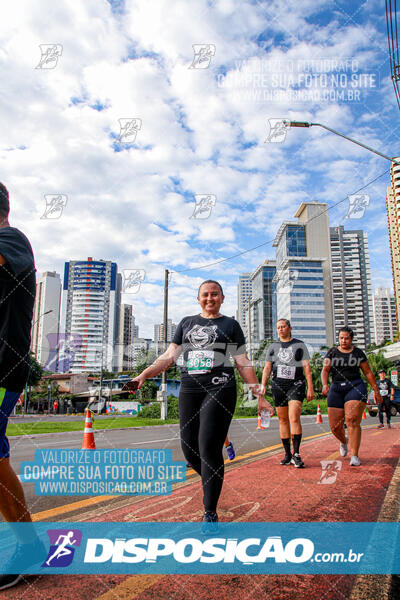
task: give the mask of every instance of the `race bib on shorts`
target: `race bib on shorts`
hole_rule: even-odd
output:
[[[383,388],[380,392],[381,396],[387,396],[388,394],[388,390],[384,389]]]
[[[289,366],[283,365],[278,365],[277,370],[277,377],[281,379],[287,379],[291,380],[295,379],[295,377],[296,367]]]
[[[188,374],[192,375],[209,373],[214,365],[214,351],[208,350],[195,350],[193,351],[189,351],[188,356],[187,366],[188,370]]]

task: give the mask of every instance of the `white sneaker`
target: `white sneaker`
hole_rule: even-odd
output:
[[[346,440],[345,443],[340,443],[340,449],[339,447],[340,454],[342,457],[346,457],[348,453],[348,439],[346,436]]]
[[[353,456],[351,457],[350,462],[350,466],[360,466],[361,464],[361,463],[358,457],[359,456]]]

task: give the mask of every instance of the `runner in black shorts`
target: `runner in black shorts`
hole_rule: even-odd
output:
[[[272,394],[277,411],[280,427],[280,434],[285,451],[285,456],[281,461],[281,465],[293,464],[298,468],[305,467],[299,453],[302,434],[302,429],[300,417],[304,398],[307,397],[307,401],[311,401],[314,397],[312,377],[309,361],[309,354],[306,346],[301,340],[292,338],[291,333],[292,329],[290,323],[287,319],[279,319],[277,323],[277,329],[280,341],[272,343],[268,348],[266,354],[266,363],[263,371],[262,384],[265,389],[272,370]],[[291,452],[290,441],[291,433],[293,437],[293,455]],[[307,379],[307,394],[306,389],[305,379]]]
[[[361,439],[361,423],[362,415],[365,409],[367,398],[367,386],[361,378],[360,368],[364,374],[374,391],[376,403],[381,403],[382,401],[376,381],[368,363],[365,353],[360,349],[353,345],[353,332],[349,327],[345,326],[339,330],[339,346],[331,348],[326,355],[321,376],[323,387],[322,391],[323,395],[328,396],[328,416],[331,430],[333,434],[340,442],[340,453],[343,458],[348,454],[348,441],[349,441],[351,457],[349,466],[357,466],[361,465],[358,455]],[[346,423],[350,440],[347,440],[344,429],[344,422]],[[332,381],[330,389],[328,383],[329,373],[331,373]]]
[[[218,528],[217,505],[222,487],[224,475],[224,463],[222,451],[236,403],[236,385],[234,371],[230,358],[232,357],[240,375],[258,397],[259,410],[266,409],[273,415],[274,409],[265,399],[253,368],[245,353],[245,339],[239,323],[234,319],[221,315],[219,311],[224,298],[222,288],[218,282],[207,280],[201,284],[198,293],[198,301],[202,309],[201,314],[186,317],[179,323],[173,340],[166,352],[136,378],[140,387],[147,378],[154,376],[167,369],[183,354],[183,366],[181,370],[181,385],[179,397],[180,428],[182,449],[186,460],[201,476],[203,489],[203,500],[205,512],[203,518],[203,533],[214,533]]]

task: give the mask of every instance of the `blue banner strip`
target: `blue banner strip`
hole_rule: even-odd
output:
[[[0,573],[63,574],[296,574],[400,574],[400,523],[278,523],[272,522],[220,523],[217,531],[205,536],[201,530],[201,523],[128,523],[47,522],[43,523],[0,523]],[[32,541],[33,528],[40,540],[23,546],[17,560],[12,558],[17,539]]]

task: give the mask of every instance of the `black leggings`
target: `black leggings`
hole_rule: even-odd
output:
[[[226,387],[213,385],[205,389],[188,389],[181,385],[179,397],[179,406],[181,445],[185,458],[202,477],[204,507],[206,511],[215,511],[221,491],[224,477],[224,463],[222,450],[236,404],[236,387]]]

